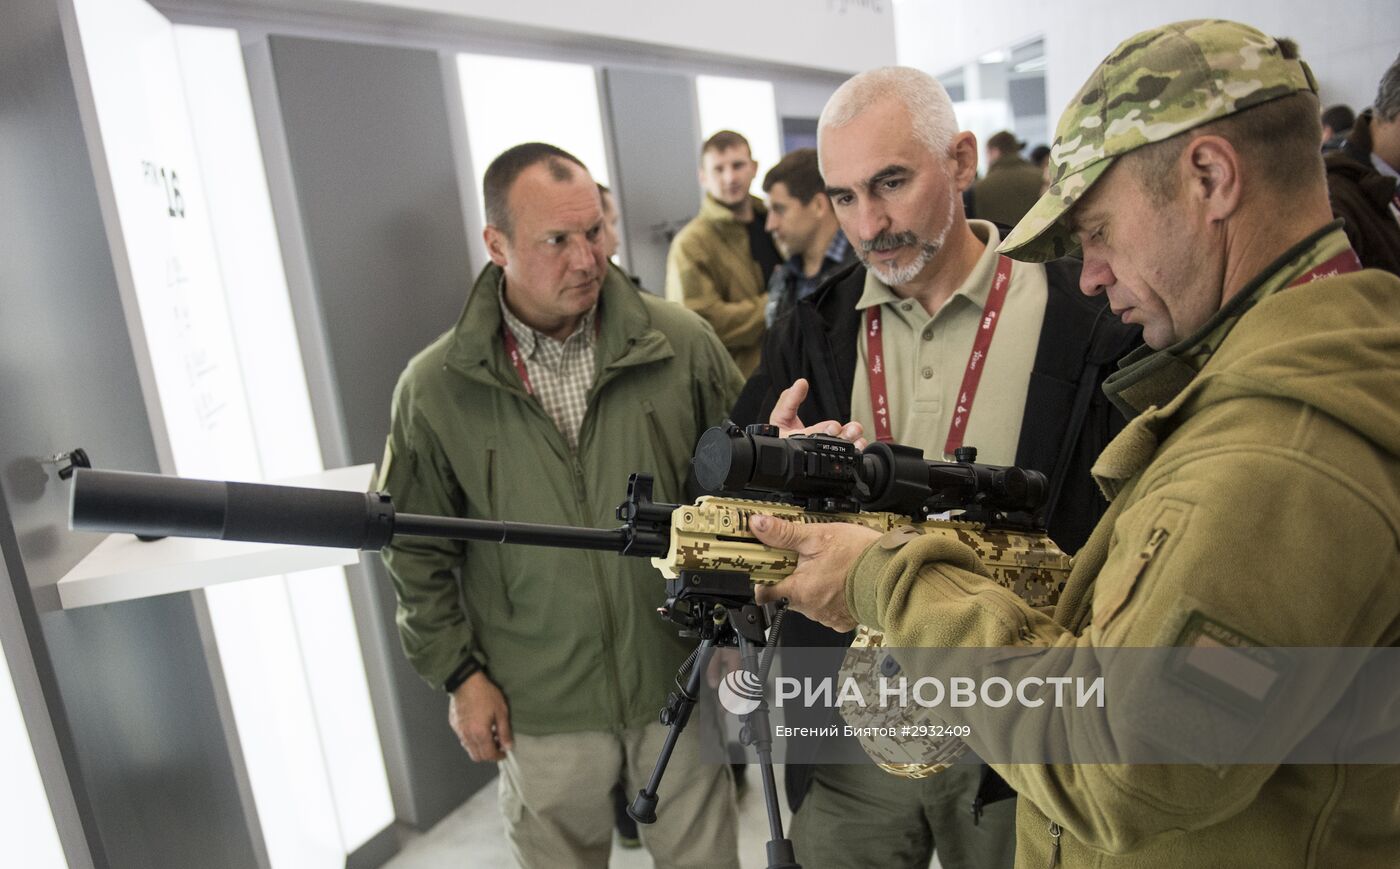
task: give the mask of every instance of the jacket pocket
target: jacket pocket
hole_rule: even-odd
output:
[[[647,423],[647,434],[651,449],[651,469],[657,485],[656,496],[660,501],[681,498],[684,480],[676,478],[677,466],[688,466],[689,451],[681,451],[674,445],[682,433],[669,433],[661,414],[649,399],[643,399],[640,404]]]
[[[1173,543],[1183,535],[1190,509],[1189,503],[1168,500],[1161,505],[1157,513],[1134,538],[1119,541],[1119,546],[1130,546],[1135,538],[1137,542],[1135,553],[1111,576],[1101,578],[1093,603],[1093,623],[1101,631],[1114,627],[1125,628],[1127,624],[1114,626],[1115,621],[1122,621],[1121,615],[1142,587],[1149,583]]]
[[[483,453],[484,461],[482,477],[484,492],[484,505],[487,517],[494,521],[501,521],[501,493],[499,489],[503,483],[501,471],[501,458],[494,438],[486,438],[483,443]],[[498,583],[499,606],[506,617],[510,617],[514,611],[509,573],[512,567],[509,551],[510,547],[493,545],[491,553],[485,557],[494,559],[496,564],[496,579]]]
[[[497,477],[497,452],[494,438],[487,438],[483,444],[484,465],[483,470],[483,481],[485,493],[485,508],[489,516],[493,519],[498,518],[499,505],[496,491]]]

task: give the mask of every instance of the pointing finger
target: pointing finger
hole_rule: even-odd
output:
[[[798,379],[780,394],[769,419],[770,424],[776,425],[781,429],[802,428],[802,423],[797,414],[801,405],[808,395],[808,382],[804,379]]]

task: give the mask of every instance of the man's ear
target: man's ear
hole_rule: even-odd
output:
[[[954,161],[953,178],[958,191],[963,192],[975,182],[978,164],[977,141],[975,134],[969,131],[964,131],[957,134],[953,139],[949,149],[949,158]]]
[[[1208,221],[1217,222],[1228,218],[1238,210],[1242,197],[1241,173],[1244,165],[1240,154],[1229,140],[1217,135],[1204,135],[1193,140],[1183,149],[1178,170],[1184,171],[1188,180],[1188,191],[1203,206]]]
[[[492,262],[503,269],[507,266],[509,257],[509,241],[504,232],[493,225],[487,225],[483,232],[483,238],[488,255]]]

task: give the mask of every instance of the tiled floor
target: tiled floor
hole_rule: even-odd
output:
[[[500,814],[497,808],[495,785],[488,785],[432,829],[407,844],[398,856],[385,865],[385,869],[508,869],[511,865]],[[739,844],[742,869],[763,869],[766,865],[767,820],[756,768],[749,768],[750,787],[740,801],[740,823]],[[615,845],[609,869],[652,869],[652,861],[644,850],[625,850]],[[781,804],[782,772],[778,766],[775,773]],[[782,804],[785,831],[791,818]]]

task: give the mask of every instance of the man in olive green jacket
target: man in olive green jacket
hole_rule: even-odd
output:
[[[698,215],[683,227],[673,240],[667,255],[666,298],[683,303],[710,323],[746,378],[758,365],[764,335],[768,278],[782,260],[765,228],[767,213],[762,201],[748,193],[759,166],[752,158],[747,140],[733,131],[719,131],[702,146],[700,180],[705,192]]]
[[[552,146],[530,144],[504,152],[486,172],[487,248],[494,261],[481,272],[458,324],[411,360],[397,387],[380,482],[402,512],[612,528],[631,471],[653,474],[657,501],[681,501],[693,445],[705,428],[722,420],[743,382],[711,329],[692,312],[638,290],[603,256],[600,205],[595,184],[578,160]],[[613,819],[609,792],[621,771],[637,789],[654,762],[666,729],[655,723],[677,671],[693,646],[655,614],[664,586],[648,560],[597,552],[404,537],[383,550],[397,592],[399,633],[410,662],[428,683],[451,694],[451,722],[474,759],[501,761],[500,800],[515,858],[524,866],[606,866]],[[689,729],[668,771],[658,823],[642,832],[658,866],[736,866],[733,789],[727,766],[702,764]]]
[[[1015,226],[1040,197],[1042,185],[1042,170],[1020,156],[1020,150],[1024,145],[1010,131],[1001,131],[990,137],[986,146],[988,165],[985,176],[972,187],[973,216],[1006,226]]]
[[[880,545],[855,526],[822,526],[820,534],[787,523],[757,521],[752,527],[765,542],[802,555],[797,572],[759,598],[787,596],[795,607],[839,628],[859,622],[884,630],[890,646],[1055,648],[1085,652],[1118,647],[1238,648],[1269,647],[1396,647],[1400,633],[1400,280],[1381,271],[1362,271],[1337,221],[1332,223],[1319,157],[1316,82],[1291,45],[1232,22],[1194,20],[1131,37],[1103,62],[1062,117],[1052,155],[1055,184],[1000,248],[1012,256],[1039,260],[1082,246],[1084,292],[1106,292],[1115,313],[1142,325],[1148,348],[1130,357],[1104,388],[1135,419],[1103,452],[1093,472],[1113,503],[1076,560],[1052,618],[992,581],[971,548],[930,537],[892,535]],[[1216,766],[1192,764],[1192,746],[1179,745],[1176,764],[992,764],[1020,794],[1017,867],[1377,867],[1393,865],[1400,848],[1400,767],[1264,763]],[[1235,707],[1216,690],[1189,695],[1203,716],[1227,711],[1297,742],[1326,710],[1303,703]],[[1176,671],[1143,677],[1109,701],[1131,709],[1155,702]],[[1125,715],[1094,734],[1102,745],[1134,744],[1148,737],[1148,722]],[[977,733],[1017,725],[1013,709],[972,709],[963,720]],[[1061,718],[1051,739],[1069,738]]]

